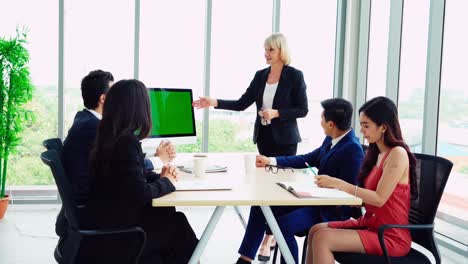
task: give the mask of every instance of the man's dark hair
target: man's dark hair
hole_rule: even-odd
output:
[[[114,82],[114,77],[110,72],[99,70],[92,71],[86,76],[82,80],[81,85],[81,89],[84,106],[88,109],[95,109],[98,105],[99,99],[102,94],[106,94],[109,89],[109,82]]]
[[[351,103],[345,99],[339,98],[331,98],[333,99],[328,99],[321,102],[321,104],[324,110],[323,112],[326,122],[331,121],[335,123],[338,129],[344,131],[349,129],[351,125],[351,120],[353,112],[353,108]]]

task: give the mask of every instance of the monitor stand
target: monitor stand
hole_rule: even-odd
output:
[[[153,153],[162,140],[167,140],[171,141],[174,145],[195,144],[197,143],[196,140],[196,136],[191,136],[187,137],[168,137],[152,138],[148,138],[141,140],[143,152],[146,153]]]

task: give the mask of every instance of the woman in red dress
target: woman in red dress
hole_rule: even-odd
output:
[[[374,255],[382,255],[383,253],[379,243],[377,231],[378,227],[383,224],[408,224],[408,218],[411,198],[416,198],[417,194],[415,168],[416,160],[403,140],[398,118],[397,108],[391,100],[385,97],[377,97],[365,103],[359,110],[360,118],[361,132],[370,144],[360,174],[360,185],[352,185],[339,179],[325,175],[316,176],[316,184],[321,187],[337,188],[362,199],[366,210],[366,214],[358,219],[317,224],[310,229],[308,240],[307,263],[335,263],[332,251],[364,253]],[[409,252],[411,244],[411,235],[407,229],[389,229],[384,234],[384,241],[390,256],[404,256]]]

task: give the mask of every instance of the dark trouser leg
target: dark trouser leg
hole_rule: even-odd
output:
[[[282,207],[275,207],[271,210],[278,210],[281,215],[277,218],[278,224],[289,248],[294,258],[296,263],[298,263],[298,247],[296,239],[294,234],[308,230],[315,224],[321,221],[319,210],[317,207],[308,206],[310,207],[284,207],[284,209],[277,209]],[[281,263],[285,263],[284,259],[281,257]]]
[[[259,206],[252,206],[250,210],[249,218],[243,240],[240,247],[238,251],[239,254],[243,255],[252,259],[255,259],[255,255],[259,247],[264,235],[266,225],[265,222],[265,218]]]

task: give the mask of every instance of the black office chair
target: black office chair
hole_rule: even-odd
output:
[[[61,157],[63,146],[62,140],[59,138],[53,138],[45,140],[44,140],[42,144],[48,150],[56,150],[59,157]]]
[[[422,246],[431,252],[435,259],[437,264],[441,263],[440,256],[434,238],[434,220],[444,189],[452,168],[453,163],[445,158],[422,154],[415,154],[417,162],[416,167],[416,171],[418,186],[418,196],[417,200],[411,201],[411,206],[409,216],[409,225],[394,225],[390,224],[380,226],[378,230],[379,240],[384,256],[380,256],[352,253],[334,252],[335,259],[341,264],[350,263],[384,263],[388,264],[393,263],[431,263],[429,259],[422,253],[412,248],[408,255],[403,257],[389,257],[384,242],[383,235],[386,230],[392,228],[403,228],[410,229],[412,237],[412,241]]]
[[[141,228],[137,227],[113,229],[101,230],[81,230],[79,222],[80,217],[75,203],[71,196],[71,187],[66,176],[59,156],[56,150],[49,150],[41,153],[41,160],[50,167],[58,189],[69,225],[66,237],[64,243],[57,246],[54,252],[54,257],[59,264],[90,263],[138,263],[140,257],[146,240],[146,234]],[[106,246],[101,250],[95,246],[101,244]],[[113,250],[105,250],[108,248]]]

